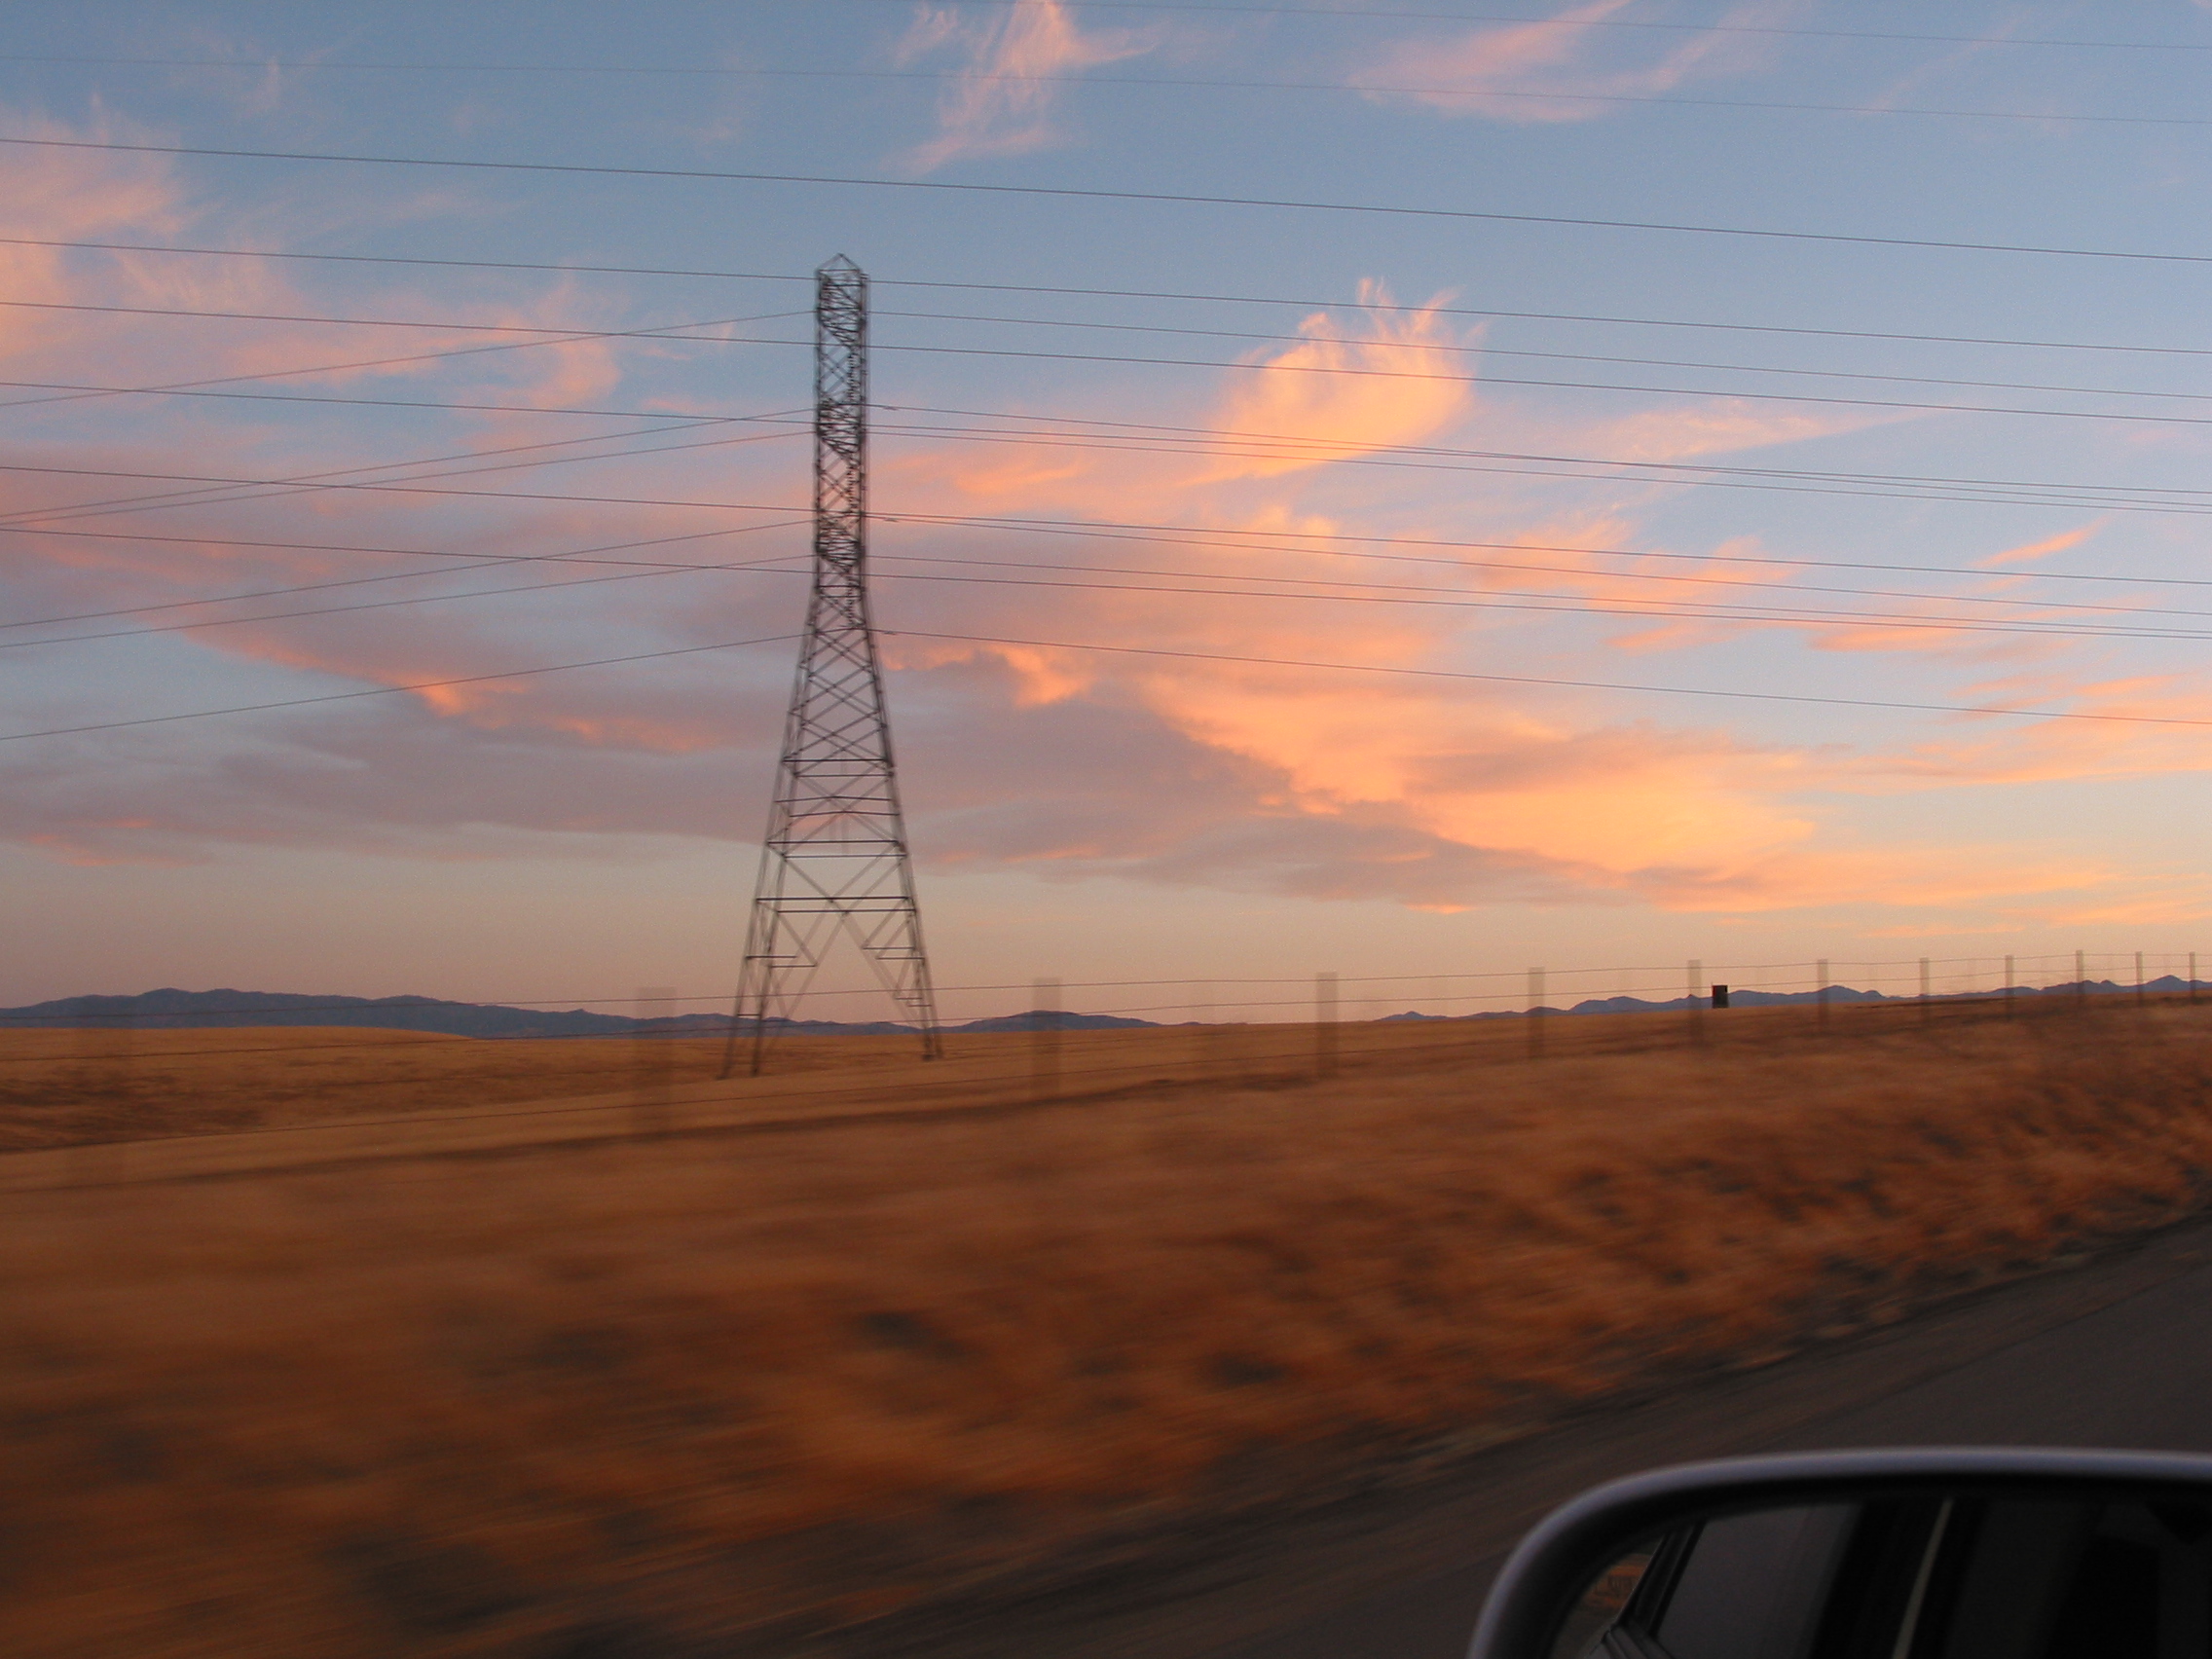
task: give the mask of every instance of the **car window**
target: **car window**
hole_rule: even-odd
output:
[[[2212,1510],[2190,1503],[2083,1505],[2069,1502],[1999,1501],[1977,1505],[1947,1553],[1942,1585],[1912,1659],[2160,1659],[2212,1656]]]
[[[1766,1511],[1706,1523],[1691,1546],[1651,1631],[1670,1659],[1806,1659],[1818,1632],[1828,1590],[1849,1533],[1855,1506],[1830,1505]]]

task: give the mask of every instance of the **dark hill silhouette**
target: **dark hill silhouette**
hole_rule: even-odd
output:
[[[408,996],[381,998],[242,991],[228,988],[201,991],[165,988],[129,996],[84,995],[0,1011],[0,1029],[100,1026],[157,1029],[289,1026],[333,1026],[425,1032],[479,1038],[611,1037],[643,1034],[719,1035],[730,1029],[730,1015],[717,1012],[646,1019],[584,1010],[540,1010]],[[950,1031],[1008,1031],[1035,1029],[1048,1019],[1068,1030],[1149,1026],[1152,1022],[1116,1016],[1033,1012],[947,1026]],[[777,1035],[912,1035],[916,1028],[900,1022],[774,1019],[769,1024]]]
[[[644,1019],[622,1014],[469,1003],[416,996],[370,998],[338,995],[165,988],[128,996],[83,995],[0,1011],[0,1030],[59,1027],[208,1028],[266,1026],[334,1026],[438,1033],[477,1038],[613,1037],[643,1034],[719,1035],[729,1030],[729,1014],[717,1012]],[[1124,1016],[1034,1010],[945,1026],[951,1032],[1014,1032],[1043,1029],[1093,1030],[1157,1027],[1159,1022]],[[1592,1014],[1680,1011],[1707,1006],[1704,997],[1652,1000],[1623,995],[1540,1010],[1547,1014]],[[913,1035],[915,1027],[895,1021],[777,1020],[770,1023],[778,1035]],[[2107,979],[2012,988],[2020,997],[2131,994],[2135,986]],[[1817,991],[1773,992],[1734,988],[1729,998],[1739,1008],[1814,1004]],[[1510,1010],[1456,1015],[1429,1014],[1411,1010],[1382,1017],[1383,1021],[1519,1018],[1531,1011]],[[1914,1001],[1915,997],[1834,985],[1827,993],[1832,1004]],[[2168,974],[2145,983],[2148,994],[2186,993],[2191,982]],[[1969,995],[1985,999],[2002,993],[1982,990]]]

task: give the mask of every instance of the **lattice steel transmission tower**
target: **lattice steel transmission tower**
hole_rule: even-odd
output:
[[[840,933],[857,945],[906,1020],[919,1028],[925,1059],[940,1057],[941,1041],[897,785],[894,756],[866,586],[866,276],[842,255],[817,272],[813,583],[722,1076],[730,1075],[748,1046],[752,1072],[758,1074],[777,1022],[791,1014]]]

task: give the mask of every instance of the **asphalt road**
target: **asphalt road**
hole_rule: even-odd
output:
[[[1491,1578],[1517,1538],[1548,1509],[1596,1482],[1669,1462],[1778,1451],[1918,1444],[2068,1445],[2212,1452],[2212,1221],[2174,1230],[2136,1246],[1956,1300],[1899,1326],[1493,1449],[1432,1483],[1346,1501],[1321,1513],[1165,1541],[1072,1580],[939,1606],[841,1646],[850,1655],[1154,1659],[1458,1659]]]

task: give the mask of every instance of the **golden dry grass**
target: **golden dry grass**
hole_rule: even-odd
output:
[[[0,1032],[0,1150],[112,1139],[270,1127],[426,1111],[451,1112],[625,1089],[648,1073],[690,1084],[712,1078],[722,1057],[720,1041],[603,1039],[498,1041],[377,1029],[287,1027],[174,1030],[55,1029]],[[870,1069],[912,1052],[910,1039],[859,1038],[787,1044],[775,1056],[779,1073],[807,1075]]]
[[[1028,1111],[769,1134],[698,1136],[237,1180],[18,1195],[1,1226],[0,1416],[10,1474],[5,1604],[16,1653],[514,1655],[805,1651],[810,1633],[1102,1533],[1321,1484],[1365,1458],[1495,1438],[1595,1396],[1750,1356],[2199,1205],[2212,1170],[2212,1012],[2171,1005],[2004,1021],[1955,1010],[1926,1027],[1886,1011],[1819,1037],[1795,1011],[1733,1013],[1700,1050],[1668,1018],[1556,1021],[1546,1060],[1520,1058],[1517,1028],[1354,1028],[1332,1081],[1290,1083],[1292,1033],[1251,1034],[1241,1057],[1176,1032],[1067,1040],[1062,1077],[1094,1097]],[[968,1056],[1011,1076],[1028,1055],[1018,1038]],[[1229,1081],[1152,1085],[1178,1055]]]

